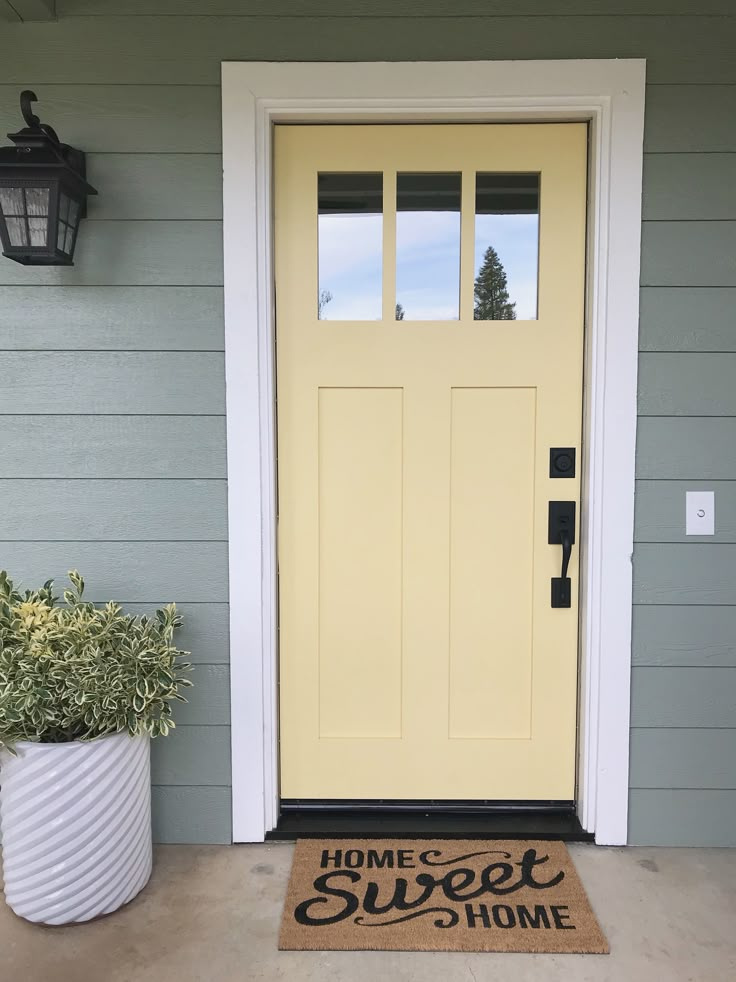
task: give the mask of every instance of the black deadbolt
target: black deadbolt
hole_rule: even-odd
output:
[[[576,452],[575,448],[550,448],[550,465],[549,474],[550,478],[575,478],[575,472]]]

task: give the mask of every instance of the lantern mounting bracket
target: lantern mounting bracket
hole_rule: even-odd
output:
[[[30,90],[22,90],[20,97],[21,112],[26,125],[30,128],[39,128],[41,125],[39,117],[32,112],[31,107],[32,103],[38,101],[35,93]]]
[[[19,154],[27,152],[35,148],[50,151],[66,166],[82,179],[87,194],[97,194],[96,190],[86,182],[85,154],[61,142],[53,127],[42,122],[31,108],[32,103],[38,101],[36,94],[30,90],[23,90],[20,95],[20,108],[26,127],[15,133],[7,133],[8,138],[15,143]],[[81,215],[86,218],[86,207]]]

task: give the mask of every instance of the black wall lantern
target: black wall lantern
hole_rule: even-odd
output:
[[[7,134],[16,147],[0,147],[0,236],[4,256],[25,265],[72,265],[80,219],[86,216],[86,195],[98,193],[85,180],[85,154],[60,142],[52,127],[42,123],[31,110],[31,105],[37,98],[32,91],[24,90],[20,97],[21,110],[26,126],[17,133]]]

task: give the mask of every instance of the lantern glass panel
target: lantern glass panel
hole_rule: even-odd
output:
[[[0,187],[0,207],[3,213],[6,217],[15,216],[22,216],[25,211],[23,188],[4,187]]]
[[[57,234],[57,248],[68,256],[72,256],[75,237],[80,215],[80,203],[70,197],[62,190],[59,197],[59,204]]]
[[[26,246],[45,247],[48,242],[49,187],[5,187],[0,189],[0,207],[5,218],[8,235],[11,247],[21,247]]]

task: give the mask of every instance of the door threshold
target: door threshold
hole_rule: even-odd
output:
[[[266,841],[292,841],[300,839],[355,838],[386,839],[396,838],[423,839],[546,839],[570,842],[594,842],[594,834],[584,831],[574,811],[568,808],[544,806],[539,808],[511,806],[505,808],[493,805],[484,809],[475,804],[475,808],[404,808],[378,807],[366,808],[370,803],[362,803],[362,807],[332,807],[310,803],[312,807],[298,807],[299,803],[283,802],[277,827],[266,834]]]

